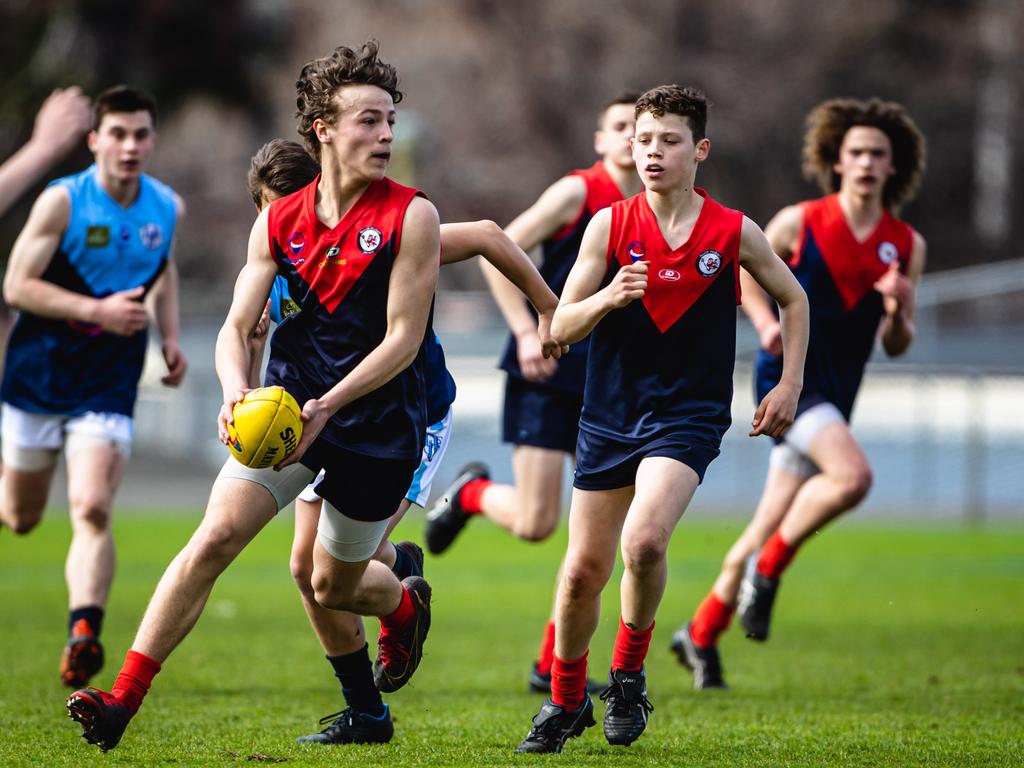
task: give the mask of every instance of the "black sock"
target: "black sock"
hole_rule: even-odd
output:
[[[384,707],[380,694],[373,680],[372,666],[368,652],[368,646],[364,645],[360,650],[346,655],[326,657],[334,669],[335,675],[340,681],[347,705],[357,711],[375,716],[384,714]]]
[[[395,554],[395,562],[391,569],[394,574],[400,581],[410,576],[414,575],[414,569],[415,565],[413,559],[401,548],[394,546]]]
[[[78,608],[70,611],[68,625],[68,634],[71,635],[74,626],[79,620],[84,619],[87,621],[93,632],[97,637],[100,635],[102,627],[104,615],[104,609],[99,606],[93,605]]]

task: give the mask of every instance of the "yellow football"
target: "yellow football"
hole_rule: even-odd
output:
[[[244,398],[234,406],[233,413],[234,425],[228,425],[229,447],[232,456],[241,463],[251,468],[264,468],[272,466],[283,459],[297,447],[302,434],[301,410],[295,399],[281,387],[274,386],[255,389],[246,394]]]

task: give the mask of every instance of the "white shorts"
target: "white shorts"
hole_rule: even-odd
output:
[[[770,466],[784,469],[803,478],[808,478],[821,471],[808,455],[813,439],[825,428],[836,422],[845,423],[843,415],[832,403],[822,402],[808,409],[798,416],[783,438],[783,442],[773,448],[770,459]]]
[[[326,551],[338,560],[346,562],[361,562],[368,559],[375,553],[386,530],[389,519],[373,522],[355,520],[346,516],[328,503],[323,503],[318,528],[318,539]],[[271,467],[258,469],[246,467],[230,456],[219,473],[218,478],[230,478],[247,480],[266,488],[275,500],[278,511],[296,499],[304,489],[316,484],[310,482],[314,475],[313,471],[301,463],[292,464],[280,471],[276,471]]]
[[[127,415],[115,413],[89,412],[76,416],[34,413],[20,409],[5,402],[0,410],[2,421],[0,428],[1,449],[3,464],[16,470],[33,471],[51,468],[56,462],[57,455],[63,446],[67,459],[83,447],[102,445],[113,447],[126,459],[130,456],[133,433],[133,419]]]
[[[428,427],[420,464],[415,473],[405,498],[413,504],[424,507],[429,497],[433,480],[446,452],[450,439],[452,420],[452,411],[450,407],[443,419]],[[300,500],[311,503],[319,501],[321,497],[315,492],[315,486],[325,477],[322,469],[314,480],[297,496]]]

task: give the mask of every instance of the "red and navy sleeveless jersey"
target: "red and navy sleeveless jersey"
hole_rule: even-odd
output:
[[[838,195],[833,195],[802,203],[803,229],[789,266],[807,294],[810,307],[810,332],[801,397],[798,406],[798,414],[821,402],[833,403],[849,421],[866,363],[872,351],[884,309],[881,295],[872,286],[896,261],[904,274],[908,268],[913,242],[913,230],[887,211],[872,234],[862,242],[856,239],[839,204]],[[759,400],[781,379],[782,358],[761,350],[757,356],[756,391]]]
[[[624,198],[605,166],[602,160],[590,168],[570,172],[567,176],[579,176],[584,180],[586,187],[586,197],[577,219],[542,243],[543,259],[539,269],[541,275],[556,296],[560,296],[572,267],[575,262],[586,227],[597,212]],[[570,347],[569,353],[559,359],[556,375],[539,385],[546,387],[579,395],[583,394],[589,339],[584,339]],[[519,367],[515,339],[511,334],[499,366],[512,376],[522,379],[523,375]],[[530,313],[536,316],[532,306],[527,303]]]
[[[689,239],[674,251],[667,245],[644,192],[612,206],[605,286],[622,266],[640,260],[649,261],[648,286],[644,297],[605,315],[593,329],[580,430],[622,442],[643,442],[668,434],[682,434],[716,447],[730,424],[736,328],[736,306],[739,300],[738,263],[743,214],[719,205],[698,188],[704,202]]]
[[[371,184],[335,227],[327,227],[314,213],[319,176],[310,185],[271,204],[268,216],[269,248],[291,297],[301,310],[284,318],[273,336],[265,383],[285,387],[302,405],[308,399],[323,396],[383,341],[387,327],[388,286],[394,260],[400,248],[403,221],[408,205],[421,192],[384,178]],[[414,363],[384,385],[338,410],[318,437],[357,453],[393,459],[419,458],[427,425],[424,371],[424,351],[422,347]]]

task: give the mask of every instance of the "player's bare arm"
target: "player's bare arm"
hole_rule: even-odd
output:
[[[783,351],[783,371],[778,385],[765,396],[755,412],[750,437],[762,434],[774,437],[780,437],[792,424],[802,386],[804,365],[809,334],[809,310],[807,298],[799,283],[786,265],[773,250],[767,237],[753,221],[744,216],[740,247],[740,264],[779,307],[780,313]]]
[[[750,320],[758,334],[761,348],[776,356],[782,353],[782,340],[780,324],[765,293],[754,279],[745,270],[741,270],[742,309]],[[803,225],[803,212],[801,206],[795,205],[784,208],[775,215],[769,223],[764,232],[773,251],[784,261],[788,261],[793,253]]]
[[[0,215],[6,212],[8,208],[42,176],[44,172],[80,143],[90,128],[92,120],[91,101],[76,85],[63,90],[56,88],[45,101],[37,114],[31,138],[25,145],[0,166]]]
[[[215,350],[216,370],[221,383],[224,401],[218,417],[218,430],[221,441],[228,445],[227,424],[232,423],[232,411],[235,404],[242,399],[249,388],[252,365],[250,339],[262,315],[277,270],[269,248],[267,208],[257,217],[250,234],[247,259],[236,281],[231,305],[225,322],[218,334]]]
[[[543,356],[558,358],[562,353],[562,346],[555,342],[550,333],[551,319],[559,299],[546,284],[535,266],[524,251],[499,227],[493,221],[484,221],[441,224],[442,264],[454,263],[481,255],[485,261],[492,265],[528,299],[538,313],[537,332]]]
[[[506,232],[519,247],[528,252],[572,222],[578,217],[586,199],[586,185],[582,178],[569,175],[552,184],[533,205],[521,214],[506,228]],[[520,369],[527,380],[542,381],[554,375],[557,364],[544,358],[543,351],[537,339],[537,324],[522,303],[521,296],[514,286],[489,264],[482,263],[481,268],[500,310],[516,340]]]
[[[906,276],[898,270],[898,262],[894,262],[889,271],[875,283],[874,288],[882,294],[885,312],[885,316],[881,324],[881,341],[887,355],[894,357],[901,355],[908,349],[913,340],[915,331],[914,320],[916,289],[925,266],[926,256],[926,243],[921,235],[914,231],[909,267]]]
[[[178,386],[184,378],[187,368],[187,362],[180,346],[179,282],[177,266],[174,257],[177,235],[171,243],[167,263],[164,270],[148,294],[146,302],[147,309],[161,336],[161,350],[168,372],[161,380],[165,386]],[[184,203],[177,198],[178,212],[175,232],[179,232],[184,215]]]
[[[604,209],[596,214],[585,231],[577,259],[570,273],[552,324],[552,334],[561,344],[571,344],[587,336],[604,315],[616,308],[620,308],[643,296],[647,287],[647,262],[642,261],[621,267],[607,287],[598,290],[607,270],[607,254],[611,222],[611,209]]]
[[[9,306],[43,317],[72,320],[99,325],[103,330],[129,337],[146,327],[148,317],[141,301],[145,289],[141,286],[99,299],[67,290],[42,278],[59,246],[70,217],[70,201],[66,191],[58,187],[50,187],[41,194],[34,205],[27,222],[14,244],[4,281],[4,297]]]
[[[307,401],[302,408],[303,432],[298,447],[274,468],[281,469],[298,461],[322,429],[327,420],[342,407],[385,384],[413,362],[425,335],[430,308],[436,287],[440,261],[440,235],[438,214],[433,205],[424,198],[416,197],[409,205],[404,218],[402,242],[393,264],[388,286],[387,329],[383,339],[352,371],[320,398]]]

